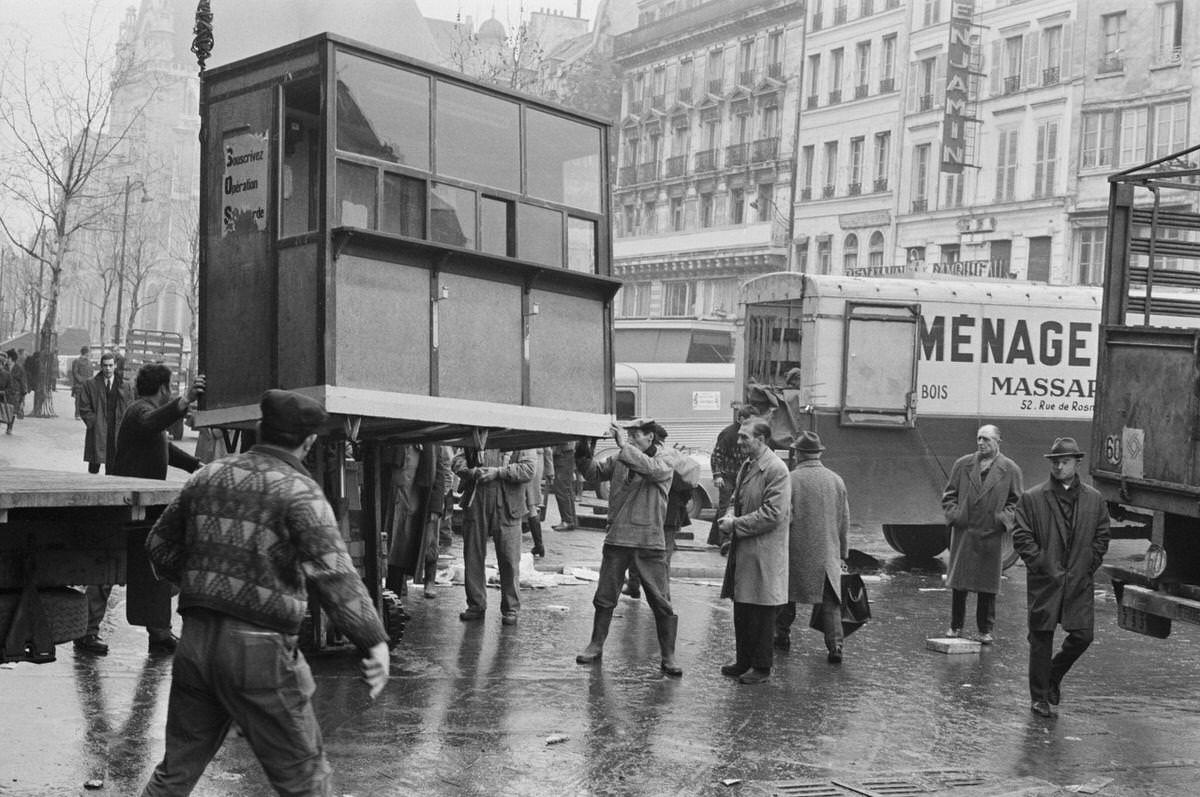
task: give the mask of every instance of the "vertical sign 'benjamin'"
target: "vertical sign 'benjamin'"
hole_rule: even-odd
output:
[[[951,0],[950,9],[945,108],[942,133],[942,155],[939,171],[958,174],[963,171],[966,155],[966,142],[965,125],[972,121],[967,115],[970,96],[970,85],[971,39],[975,0]]]

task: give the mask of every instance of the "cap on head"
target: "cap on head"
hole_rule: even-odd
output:
[[[1078,459],[1082,459],[1085,455],[1080,449],[1075,439],[1071,437],[1061,437],[1055,439],[1049,452],[1043,455],[1045,458],[1052,459],[1062,457],[1072,457]]]
[[[287,435],[305,437],[319,430],[328,418],[328,414],[319,402],[307,396],[292,391],[272,389],[264,392],[260,402],[261,423],[264,428]]]
[[[812,431],[805,431],[791,445],[792,450],[799,454],[818,454],[825,449],[818,434]]]
[[[624,423],[623,428],[627,430],[633,430],[644,431],[653,433],[656,422],[653,418],[646,418],[642,417],[633,419]]]

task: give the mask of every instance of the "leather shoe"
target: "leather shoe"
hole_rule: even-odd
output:
[[[1049,688],[1048,697],[1048,702],[1052,705],[1056,706],[1060,704],[1061,696],[1060,680],[1052,678]]]
[[[178,639],[173,634],[163,637],[151,638],[148,643],[148,652],[152,655],[169,655],[174,653],[177,647]]]
[[[790,651],[790,635],[777,634],[774,638],[773,645],[775,649],[782,651]]]
[[[1054,717],[1055,715],[1047,701],[1034,701],[1031,705],[1031,711],[1038,716],[1049,718]]]
[[[739,683],[747,685],[753,685],[765,682],[770,677],[770,669],[765,669],[753,668],[741,675],[738,679]]]
[[[827,656],[827,661],[832,664],[841,664],[843,657],[843,650],[840,645],[829,650]]]
[[[483,619],[485,612],[477,609],[469,609],[460,613],[459,617],[461,621],[466,622],[481,620]]]
[[[100,640],[97,635],[89,634],[74,640],[73,644],[75,652],[85,653],[95,655],[106,655],[109,651],[109,646]]]
[[[513,626],[517,625],[518,619],[518,613],[512,612],[502,614],[501,621],[504,626]]]
[[[669,677],[680,678],[683,674],[683,669],[677,665],[669,665],[665,662],[660,662],[660,671]]]
[[[627,584],[621,589],[621,593],[636,600],[641,598],[640,588],[636,587],[632,587]]]
[[[994,644],[994,638],[992,634],[988,633],[984,633],[979,636],[978,641],[983,645],[990,645]]]
[[[570,531],[577,529],[575,525],[563,523],[551,527],[552,530],[557,532]]]
[[[433,583],[426,583],[424,587],[423,596],[427,599],[434,599],[437,597],[435,587]]]
[[[747,672],[751,668],[737,663],[730,663],[722,666],[720,670],[722,675],[733,678],[738,678]]]

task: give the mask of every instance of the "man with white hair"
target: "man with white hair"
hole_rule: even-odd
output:
[[[1022,492],[1022,474],[1015,462],[1000,453],[1001,434],[996,425],[987,424],[977,430],[977,452],[960,457],[954,464],[942,497],[942,505],[950,532],[949,559],[947,585],[952,591],[951,626],[944,636],[957,637],[961,635],[965,617],[967,592],[977,592],[976,621],[981,644],[992,644],[995,621],[995,600],[1000,586],[1005,535],[1010,533],[1015,509]]]

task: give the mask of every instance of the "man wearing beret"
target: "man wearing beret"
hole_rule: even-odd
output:
[[[1050,463],[1050,479],[1023,493],[1016,507],[1013,546],[1026,565],[1029,639],[1029,682],[1033,713],[1045,717],[1055,716],[1051,706],[1060,704],[1062,678],[1092,642],[1094,633],[1094,575],[1107,551],[1109,540],[1109,521],[1106,505],[1098,491],[1080,481],[1076,470],[1083,455],[1073,437],[1057,438],[1046,456]],[[1067,633],[1060,651],[1052,657],[1055,629],[1060,624]]]
[[[192,476],[155,525],[145,545],[157,575],[179,586],[183,630],[174,662],[166,728],[166,751],[142,795],[189,794],[235,722],[252,748],[276,791],[281,794],[332,794],[331,774],[311,700],[316,685],[297,643],[311,587],[333,622],[366,655],[361,665],[372,699],[384,688],[389,672],[387,634],[342,539],[332,508],[302,463],[327,417],[320,403],[293,391],[269,390],[262,396],[258,444],[249,451],[215,461]]]

